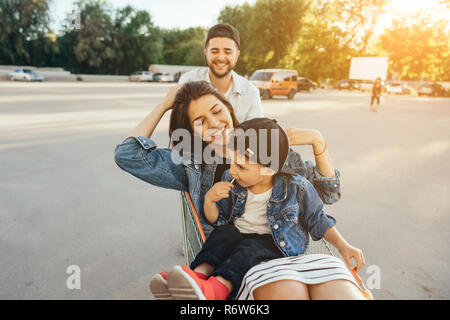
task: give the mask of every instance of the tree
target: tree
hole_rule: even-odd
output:
[[[48,0],[2,0],[0,3],[0,64],[28,64],[32,62],[32,56],[30,52],[30,43],[32,41],[31,47],[35,47],[42,44],[48,50],[47,54],[54,54],[53,50],[56,50],[56,45],[52,47],[45,36],[49,31],[49,7]]]
[[[162,53],[162,39],[159,30],[154,27],[150,14],[144,10],[137,10],[129,5],[114,11],[105,0],[79,0],[76,5],[80,8],[81,20],[81,26],[80,30],[65,29],[63,35],[59,40],[60,50],[62,54],[62,65],[68,67],[72,72],[81,73],[97,73],[126,75],[138,70],[146,70],[151,63],[159,63]]]
[[[366,55],[372,49],[371,46],[373,44],[375,33],[375,28],[381,16],[385,11],[388,0],[331,0],[320,4],[327,9],[333,18],[329,21],[335,26],[338,27],[343,31],[340,37],[340,41],[343,45],[352,47],[358,51],[358,55]]]
[[[435,20],[433,16],[429,15],[425,12],[419,12],[415,15],[410,17],[399,17],[393,21],[392,27],[388,29],[379,37],[378,48],[380,54],[389,56],[389,68],[391,72],[398,72],[400,78],[405,80],[412,79],[420,79],[422,76],[429,80],[436,80],[443,81],[450,80],[450,36],[447,31],[449,23],[447,20]]]
[[[204,54],[204,42],[208,31],[202,27],[197,27],[195,28],[190,28],[183,30],[176,29],[168,30],[161,30],[161,34],[163,39],[163,45],[162,62],[167,64],[182,65],[191,65],[198,66],[205,65]]]
[[[325,7],[312,5],[309,9],[303,21],[303,26],[301,34],[296,42],[283,60],[283,65],[288,68],[296,69],[300,75],[318,81],[325,78],[338,79],[347,77],[350,65],[351,58],[357,51],[341,41],[344,36],[344,31],[340,28],[330,23],[333,12]]]
[[[108,67],[108,63],[113,59],[112,40],[112,22],[111,18],[112,14],[112,9],[104,0],[79,0],[75,5],[80,8],[81,22],[81,28],[78,30],[65,30],[74,35],[71,39],[75,42],[71,44],[77,63],[77,72],[96,73],[103,73]]]
[[[129,74],[138,70],[146,70],[150,64],[159,62],[161,58],[163,45],[160,33],[153,25],[150,14],[146,11],[142,10],[136,10],[130,6],[118,10],[114,21],[113,30],[111,35],[112,39],[112,48],[114,52],[111,62],[111,68],[110,72],[114,74]]]
[[[225,7],[221,12],[218,19],[219,22],[232,24],[240,31],[241,37],[241,64],[237,65],[238,71],[242,73],[251,73],[256,69],[268,67],[281,67],[283,58],[287,55],[291,47],[298,39],[301,33],[302,25],[302,20],[310,3],[305,0],[259,0],[252,6],[246,3],[243,5]]]

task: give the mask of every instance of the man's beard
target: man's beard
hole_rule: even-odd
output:
[[[224,78],[226,76],[233,70],[234,66],[230,66],[230,64],[227,64],[227,66],[229,66],[223,74],[217,74],[214,68],[214,64],[212,61],[211,63],[207,62],[208,66],[210,70],[216,78]]]

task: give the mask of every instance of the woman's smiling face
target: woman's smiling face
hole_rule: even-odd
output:
[[[188,110],[188,115],[190,123],[195,134],[201,136],[203,141],[209,143],[213,142],[222,145],[226,142],[225,137],[229,130],[233,129],[233,121],[227,106],[221,102],[218,98],[211,94],[207,94],[196,100],[191,101]]]

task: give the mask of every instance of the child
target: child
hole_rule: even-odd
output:
[[[230,151],[234,161],[224,174],[221,182],[216,183],[205,196],[204,211],[207,219],[215,228],[190,266],[174,266],[167,275],[167,285],[173,299],[213,299],[218,300],[234,298],[247,271],[261,262],[285,256],[295,256],[305,252],[309,241],[308,232],[315,241],[323,237],[336,247],[350,266],[352,257],[357,260],[357,271],[364,265],[364,259],[360,250],[349,245],[335,229],[335,219],[323,213],[323,204],[313,186],[303,176],[293,176],[279,172],[285,162],[289,149],[288,137],[282,128],[273,120],[266,118],[256,118],[242,123],[236,129],[231,141],[235,142],[244,137],[239,149]],[[255,145],[268,147],[265,155],[257,152]],[[251,132],[256,139],[256,143],[250,144]]]

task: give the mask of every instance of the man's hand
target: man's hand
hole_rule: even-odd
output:
[[[225,182],[218,182],[212,186],[205,196],[205,203],[206,201],[210,202],[214,202],[215,203],[224,198],[228,198],[229,194],[229,192],[234,186],[231,182],[227,182],[223,181]]]

